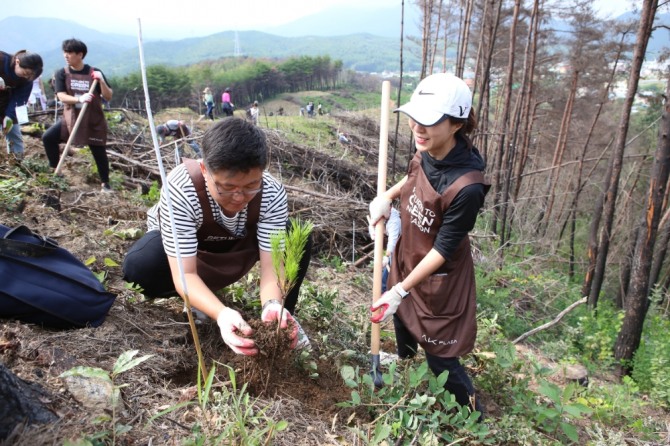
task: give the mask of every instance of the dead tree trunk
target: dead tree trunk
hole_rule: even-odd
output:
[[[549,174],[547,181],[546,190],[544,199],[545,205],[541,211],[539,218],[537,229],[538,234],[544,234],[546,230],[552,214],[556,185],[560,172],[564,154],[567,144],[567,139],[569,132],[571,122],[571,118],[578,84],[579,73],[576,69],[573,74],[567,100],[564,108],[564,112],[561,123],[551,167],[555,167]]]
[[[617,50],[608,81],[602,91],[600,100],[597,107],[596,112],[590,125],[588,133],[580,154],[577,181],[577,187],[573,196],[572,202],[570,207],[568,219],[570,223],[569,248],[570,254],[569,277],[574,277],[575,259],[575,245],[576,223],[577,210],[581,193],[586,185],[586,181],[582,182],[584,165],[584,160],[596,125],[599,119],[604,105],[608,100],[610,88],[614,81],[619,61],[625,45],[625,37],[628,33],[622,33]],[[559,236],[559,240],[562,239],[563,228]],[[582,295],[589,295],[587,293]]]
[[[499,134],[498,153],[496,157],[497,163],[494,169],[494,179],[493,183],[494,191],[494,197],[493,228],[494,232],[499,233],[498,228],[498,221],[502,215],[506,217],[507,203],[504,199],[503,189],[509,190],[509,182],[511,177],[506,167],[511,156],[510,152],[515,149],[509,143],[509,139],[506,130],[509,122],[510,108],[514,76],[515,54],[515,46],[520,7],[521,0],[515,0],[509,40],[508,61],[505,90],[505,95],[503,99],[499,125],[498,124]],[[500,246],[504,246],[505,242],[504,237],[500,238]]]
[[[401,105],[401,99],[403,80],[403,70],[404,64],[403,60],[404,42],[404,14],[405,10],[404,5],[404,0],[401,0],[401,12],[400,45],[399,68],[399,82],[397,98],[396,102],[397,106]],[[392,168],[391,177],[393,181],[395,180],[396,170],[396,159],[398,147],[398,139],[400,120],[400,114],[395,112],[396,118],[393,147],[392,158]]]
[[[623,155],[632,107],[639,83],[640,73],[652,28],[653,21],[658,4],[658,0],[644,0],[632,59],[626,97],[624,101],[611,162],[611,174],[608,179],[607,188],[604,198],[604,205],[603,224],[598,239],[597,254],[588,301],[591,308],[596,308],[599,296],[605,277],[607,257],[611,240],[611,233],[616,207],[616,200],[618,195],[619,179],[621,174]],[[626,342],[627,349],[631,345]]]
[[[476,84],[475,91],[481,91],[481,97],[490,98],[489,84],[490,82],[490,71],[500,18],[502,5],[502,0],[488,0],[490,4],[489,12],[490,16],[487,16],[484,21],[486,25],[487,31],[484,39],[486,43],[484,46],[485,49],[481,64],[481,70],[478,68],[479,75],[475,77]],[[488,109],[490,105],[489,101],[481,99],[478,105],[476,112],[477,122],[483,123],[484,120],[488,120]],[[482,150],[482,154],[486,162],[489,157],[488,150],[488,143],[479,142],[479,146]],[[485,112],[487,117],[484,119],[482,115],[484,109]],[[484,103],[486,103],[486,107],[484,108]]]
[[[421,0],[420,3],[423,16],[422,43],[422,58],[420,80],[427,76],[428,66],[430,62],[430,45],[432,32],[433,0]]]
[[[437,47],[439,39],[440,33],[440,26],[443,19],[443,7],[442,9],[443,0],[440,0],[438,9],[437,10],[437,22],[435,28],[435,35],[434,39],[432,52],[431,56],[430,69],[429,74],[432,74],[434,72],[434,68],[435,60],[437,56]],[[445,40],[446,38],[447,27],[445,25]],[[444,19],[445,24],[447,24],[447,18]]]
[[[668,185],[666,185],[666,200],[662,207],[667,210],[666,211],[659,224],[659,229],[660,237],[654,252],[654,258],[650,275],[649,285],[651,290],[658,285],[661,270],[667,254],[668,246],[670,242],[670,209],[667,208],[667,199]]]
[[[538,32],[540,19],[539,0],[534,0],[527,43],[526,58],[526,62],[524,71],[523,96],[524,99],[522,112],[519,121],[525,124],[522,134],[522,140],[519,146],[519,153],[516,158],[515,162],[514,179],[514,188],[512,194],[512,202],[516,204],[521,185],[522,175],[525,168],[529,151],[530,141],[536,108],[532,106],[534,93],[535,65],[537,53]]]
[[[465,12],[463,18],[461,30],[459,38],[459,45],[455,70],[455,76],[462,77],[463,75],[469,39],[471,19],[473,8],[473,0],[465,0]]]
[[[658,145],[651,174],[644,217],[645,224],[640,228],[640,233],[633,260],[633,264],[623,323],[614,348],[614,355],[618,363],[616,370],[619,376],[628,375],[631,370],[631,361],[640,343],[643,326],[649,305],[649,282],[651,267],[659,222],[662,211],[661,207],[670,172],[670,69],[667,74],[666,95],[662,121],[659,127]],[[658,4],[658,0],[649,0],[644,2],[638,42],[645,42],[644,50],[651,31],[651,27]]]
[[[518,158],[522,156],[527,156],[528,152],[521,149],[521,155],[519,151],[520,147],[519,139],[526,140],[525,135],[520,135],[520,127],[530,131],[531,127],[524,126],[525,120],[529,118],[531,95],[533,90],[535,50],[534,42],[537,38],[535,32],[537,28],[536,24],[539,16],[539,0],[535,0],[530,19],[529,30],[527,34],[526,45],[524,53],[524,62],[522,78],[514,109],[510,139],[510,147],[512,147],[506,169],[510,175],[503,188],[503,194],[502,203],[505,203],[502,211],[500,237],[503,244],[511,235],[511,217],[508,224],[508,212],[510,197],[512,202],[517,201],[514,192],[519,190],[517,184],[521,178],[521,173],[517,173],[515,165],[525,165],[525,162],[519,163]]]

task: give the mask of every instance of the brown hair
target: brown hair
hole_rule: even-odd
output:
[[[470,149],[473,147],[473,143],[468,135],[476,129],[478,124],[476,116],[472,107],[468,116],[466,119],[456,118],[449,116],[449,119],[452,124],[462,124],[461,128],[456,132],[456,136],[462,138],[466,141],[468,149]]]

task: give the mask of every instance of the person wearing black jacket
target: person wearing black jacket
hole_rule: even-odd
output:
[[[24,106],[28,101],[32,90],[33,80],[38,78],[41,74],[43,69],[43,61],[39,54],[29,52],[24,49],[13,54],[0,51],[0,123],[6,140],[8,153],[12,153],[17,160],[23,159],[24,153],[24,147],[22,135],[18,123],[18,118],[16,112],[17,107]]]
[[[414,357],[419,344],[425,350],[428,365],[436,376],[448,370],[448,378],[445,387],[461,405],[482,413],[482,408],[475,396],[475,388],[458,358],[473,349],[476,336],[476,303],[474,269],[468,234],[473,228],[490,186],[483,174],[485,163],[467,135],[476,127],[472,106],[472,93],[463,80],[450,74],[442,73],[429,76],[420,82],[408,103],[396,110],[407,115],[417,151],[404,178],[370,203],[370,221],[373,226],[382,218],[389,219],[392,200],[400,199],[401,234],[393,257],[388,289],[371,307],[371,321],[377,323],[393,318],[399,358]]]

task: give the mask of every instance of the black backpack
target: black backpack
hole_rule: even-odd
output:
[[[115,295],[105,291],[104,287],[90,270],[80,261],[50,238],[38,235],[25,226],[19,226],[13,229],[0,224],[0,318],[8,318],[41,325],[51,328],[66,328],[97,327],[103,322],[115,299]]]

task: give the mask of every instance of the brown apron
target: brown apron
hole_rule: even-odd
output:
[[[76,146],[105,146],[107,137],[107,125],[102,107],[100,94],[96,91],[83,116],[74,138],[72,144]],[[88,92],[93,81],[89,74],[95,70],[91,66],[88,74],[74,74],[66,65],[65,69],[65,82],[67,95],[76,96],[80,96]],[[63,119],[65,125],[61,125],[61,141],[67,141],[73,129],[83,104],[64,104]]]
[[[396,313],[410,333],[428,353],[441,357],[459,357],[473,350],[477,332],[476,315],[476,297],[474,269],[470,248],[469,237],[465,237],[452,255],[440,268],[412,289],[409,296],[403,300]],[[463,187],[478,183],[489,185],[480,171],[470,171],[461,176],[440,195],[434,190],[421,167],[421,154],[417,153],[410,164],[407,181],[402,188],[400,197],[401,215],[401,235],[398,241],[389,278],[389,287],[404,280],[432,248],[441,225],[443,216],[454,198]]]
[[[262,193],[257,194],[247,206],[247,219],[244,235],[240,236],[233,234],[215,221],[206,190],[205,180],[199,166],[199,161],[191,159],[184,159],[183,161],[196,190],[203,213],[203,223],[197,233],[198,242],[197,265],[198,274],[210,289],[215,291],[234,283],[247,274],[259,259],[259,251],[257,235],[257,226],[259,218]]]

